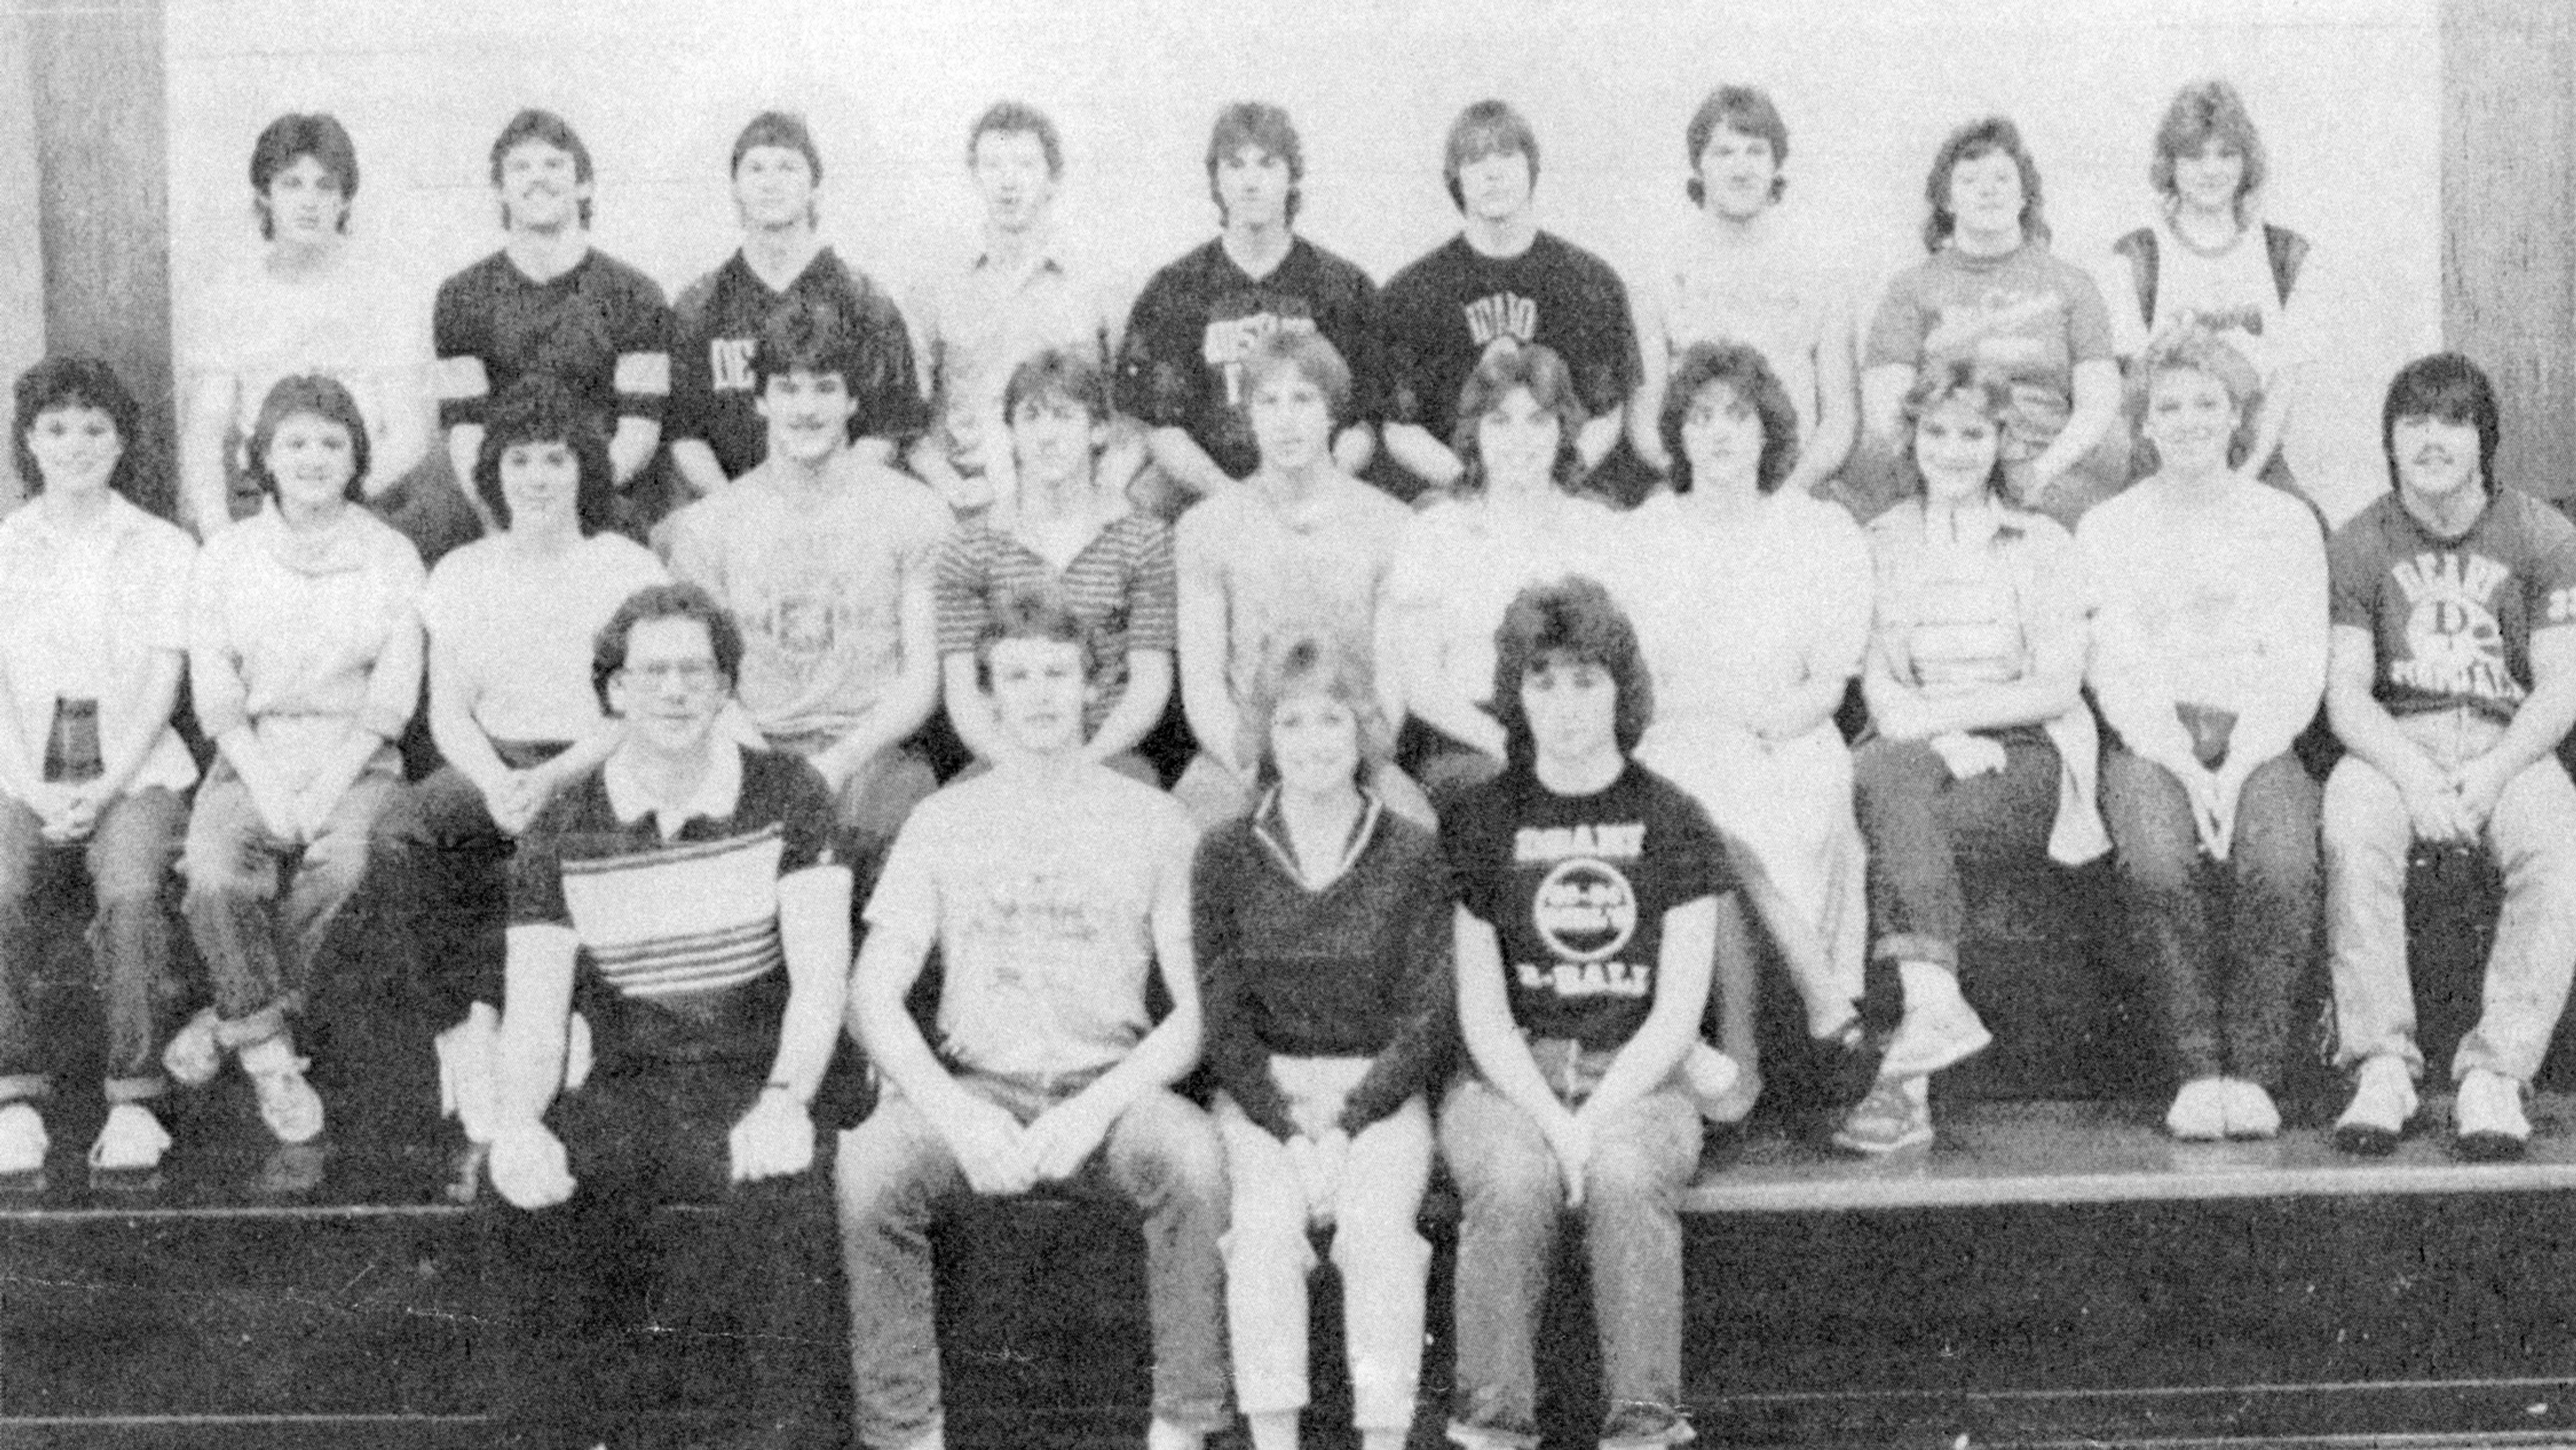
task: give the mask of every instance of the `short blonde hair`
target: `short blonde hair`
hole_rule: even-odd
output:
[[[1395,733],[1377,697],[1369,662],[1322,636],[1298,636],[1266,652],[1251,682],[1241,715],[1240,759],[1256,762],[1256,786],[1265,788],[1279,779],[1272,742],[1272,727],[1276,714],[1287,701],[1316,692],[1347,707],[1355,720],[1361,778],[1394,757]]]

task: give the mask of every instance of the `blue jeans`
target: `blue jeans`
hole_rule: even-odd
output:
[[[1440,1146],[1463,1202],[1455,1276],[1457,1370],[1449,1434],[1463,1444],[1531,1448],[1539,1443],[1535,1409],[1535,1338],[1567,1200],[1557,1161],[1535,1120],[1480,1078],[1468,1074],[1450,1090],[1440,1116]],[[1688,1096],[1668,1082],[1601,1126],[1590,1159],[1580,1217],[1589,1260],[1605,1382],[1604,1446],[1649,1446],[1688,1441],[1693,1433],[1681,1410],[1682,1244],[1678,1205],[1698,1163],[1701,1121]],[[1531,1044],[1533,1056],[1565,1104],[1577,1107],[1597,1083],[1615,1054],[1544,1039]]]
[[[908,1447],[944,1427],[929,1232],[944,1205],[971,1191],[950,1150],[926,1118],[898,1093],[888,1092],[870,1118],[842,1136],[834,1168],[851,1323],[857,1439],[874,1450]],[[1209,1115],[1165,1089],[1141,1095],[1113,1124],[1102,1148],[1063,1187],[1076,1195],[1122,1199],[1143,1210],[1153,1350],[1153,1414],[1177,1427],[1209,1432],[1227,1423],[1228,1378],[1221,1245],[1228,1223],[1228,1187],[1222,1147]],[[960,1073],[959,1085],[1007,1108],[1024,1124],[1070,1095],[1069,1088],[1052,1091],[997,1077]]]
[[[28,902],[50,854],[80,852],[92,882],[97,912],[87,937],[106,1022],[105,1096],[110,1103],[149,1099],[166,1088],[156,1057],[170,977],[171,931],[162,896],[177,849],[185,808],[175,791],[154,787],[129,791],[107,805],[86,843],[58,847],[42,839],[40,817],[18,800],[0,798],[0,1102],[45,1096],[50,1080],[35,1070],[35,993],[44,957]]]
[[[1857,815],[1868,847],[1866,870],[1874,957],[1932,963],[1958,971],[1958,946],[1967,920],[1959,876],[1959,859],[2044,861],[2057,805],[2060,770],[2059,755],[2038,729],[1994,733],[2006,754],[2002,771],[1956,779],[1943,759],[1925,742],[1874,739],[1854,752]]]

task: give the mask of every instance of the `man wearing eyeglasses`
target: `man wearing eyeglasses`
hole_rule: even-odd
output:
[[[508,1414],[533,1444],[593,1444],[608,1428],[601,1416],[618,1394],[590,1358],[617,1336],[664,1328],[741,1346],[762,1424],[750,1444],[813,1444],[833,1389],[793,1347],[811,1339],[804,1285],[829,1272],[816,1122],[847,1127],[846,1117],[814,1103],[839,1038],[849,961],[850,870],[832,854],[832,803],[811,766],[788,754],[742,746],[717,724],[744,661],[744,641],[723,608],[692,585],[652,585],[629,597],[602,631],[593,656],[593,685],[627,729],[609,758],[559,791],[522,838],[512,866],[492,1185],[516,1209],[497,1228],[514,1314]],[[690,1238],[683,1257],[690,1284],[723,1286],[722,1303],[675,1309],[702,1295],[674,1290],[647,1223],[652,1208],[668,1201],[725,1203],[724,1232]],[[588,1022],[591,1062],[566,1069],[569,1013]],[[699,1329],[701,1312],[725,1321]]]
[[[745,639],[738,699],[768,745],[806,758],[835,797],[835,848],[852,870],[862,898],[904,818],[937,786],[929,764],[910,742],[935,706],[939,682],[933,578],[935,551],[954,525],[949,510],[928,487],[853,451],[848,429],[866,372],[860,343],[832,310],[799,297],[773,311],[754,347],[755,406],[767,426],[767,458],[732,485],[683,509],[670,519],[666,558],[674,578],[702,586],[726,609]]]

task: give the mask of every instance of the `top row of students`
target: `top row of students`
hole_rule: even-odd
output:
[[[2139,474],[2119,413],[2119,361],[2177,322],[2198,319],[2256,365],[2265,398],[2246,472],[2288,483],[2279,450],[2297,344],[2285,322],[2307,244],[2257,216],[2267,166],[2261,138],[2233,86],[2214,79],[2181,90],[2158,129],[2150,170],[2162,216],[2119,240],[2115,306],[2086,270],[2051,253],[2037,162],[2009,119],[1974,120],[1945,139],[1926,178],[1925,260],[1896,275],[1865,328],[1854,329],[1845,280],[1779,224],[1791,132],[1764,91],[1734,84],[1712,91],[1686,127],[1687,185],[1703,223],[1635,298],[1608,264],[1536,225],[1541,140],[1506,102],[1475,103],[1450,128],[1442,169],[1463,229],[1378,289],[1363,271],[1297,233],[1305,154],[1287,112],[1262,102],[1227,106],[1211,130],[1205,164],[1221,232],[1155,273],[1122,319],[1107,287],[1060,246],[1051,215],[1064,149],[1049,117],[1016,101],[992,105],[971,127],[966,157],[985,206],[982,244],[961,262],[936,268],[906,309],[817,235],[824,158],[801,118],[764,112],[737,137],[730,162],[743,246],[668,307],[652,279],[590,245],[593,161],[575,129],[549,111],[522,111],[495,138],[489,164],[506,236],[501,249],[440,285],[426,341],[401,302],[349,260],[344,242],[360,169],[350,134],[329,114],[281,115],[257,139],[248,169],[266,246],[260,265],[216,290],[205,307],[183,452],[183,513],[203,535],[257,508],[238,450],[275,379],[318,370],[359,396],[381,461],[371,484],[430,558],[474,532],[454,489],[414,466],[430,451],[421,366],[435,352],[436,421],[454,477],[468,477],[489,403],[523,373],[548,372],[570,385],[612,439],[623,529],[639,535],[673,508],[757,466],[765,444],[748,362],[762,320],[793,297],[825,304],[862,341],[865,363],[852,435],[872,457],[913,471],[959,508],[978,508],[1009,487],[1000,394],[1013,365],[1048,348],[1070,349],[1111,369],[1124,426],[1103,466],[1166,517],[1249,473],[1256,458],[1242,397],[1242,359],[1255,340],[1279,328],[1320,331],[1350,363],[1356,386],[1333,449],[1338,463],[1403,498],[1457,481],[1455,399],[1475,363],[1501,339],[1547,345],[1566,361],[1589,414],[1579,452],[1605,492],[1633,499],[1671,462],[1653,424],[1671,363],[1694,341],[1750,343],[1785,383],[1800,425],[1796,488],[1840,498],[1865,520],[1905,493],[1898,410],[1909,384],[1932,363],[1966,358],[2009,377],[2014,405],[2006,450],[2014,500],[2066,521]]]

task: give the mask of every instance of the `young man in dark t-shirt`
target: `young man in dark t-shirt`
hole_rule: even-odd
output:
[[[2423,1071],[2408,964],[2404,895],[2414,843],[2490,852],[2503,873],[2504,897],[2485,971],[2484,1012],[2454,1054],[2457,1148],[2469,1158],[2518,1156],[2531,1133],[2522,1103],[2564,1010],[2576,961],[2576,788],[2554,752],[2576,720],[2576,526],[2545,503],[2494,479],[2499,414],[2488,378],[2464,356],[2443,353],[2408,364],[2392,382],[2383,411],[2383,440],[2395,488],[2336,531],[2329,548],[2332,642],[2325,706],[2348,752],[2327,782],[2322,817],[2339,1064],[2356,1069],[2356,1090],[2334,1133],[2338,1146],[2355,1153],[2389,1153],[2418,1107],[2414,1081]]]
[[[682,291],[676,306],[668,431],[674,465],[692,497],[714,492],[762,462],[768,443],[767,424],[755,406],[759,391],[751,360],[764,323],[785,301],[806,297],[828,308],[856,343],[857,362],[850,384],[858,405],[850,425],[855,451],[878,464],[893,464],[899,447],[921,431],[925,414],[915,376],[912,345],[903,319],[890,295],[824,245],[815,234],[823,164],[805,122],[795,114],[771,111],[756,116],[738,136],[732,151],[732,186],[745,240],[732,257]]]
[[[1464,472],[1454,444],[1460,393],[1477,364],[1495,348],[1542,343],[1562,356],[1590,416],[1576,442],[1586,469],[1598,465],[1619,439],[1625,401],[1641,377],[1641,358],[1627,292],[1615,272],[1599,258],[1537,227],[1532,203],[1539,165],[1539,146],[1529,123],[1506,103],[1491,99],[1468,107],[1450,128],[1443,177],[1464,222],[1462,233],[1394,275],[1381,295],[1379,317],[1386,376],[1386,447],[1395,460],[1427,486],[1447,487]]]
[[[1693,1093],[1724,1091],[1726,1058],[1705,1054],[1715,1070],[1685,1084],[1717,954],[1745,950],[1739,917],[1718,908],[1735,884],[1719,833],[1688,794],[1627,758],[1652,716],[1651,692],[1633,628],[1598,583],[1574,577],[1521,592],[1498,631],[1494,709],[1508,737],[1505,774],[1469,793],[1442,821],[1442,845],[1460,883],[1455,935],[1460,1033],[1475,1066],[1445,1100],[1439,1136],[1463,1201],[1456,1274],[1458,1359],[1449,1435],[1464,1445],[1502,1447],[1535,1443],[1533,1346],[1541,1304],[1525,1287],[1553,1262],[1561,1213],[1580,1216],[1593,1270],[1606,1406],[1601,1444],[1650,1445],[1689,1438],[1680,1403],[1681,1240],[1677,1205],[1697,1163],[1701,1132]]]
[[[583,402],[609,440],[613,471],[620,490],[619,528],[639,535],[664,509],[651,473],[670,387],[669,315],[661,288],[642,272],[590,246],[593,173],[588,150],[566,121],[549,111],[530,109],[516,115],[494,141],[489,165],[507,235],[503,248],[441,283],[432,315],[440,420],[456,478],[471,478],[489,405],[526,373],[557,376]]]
[[[1352,406],[1333,442],[1333,458],[1346,473],[1364,469],[1375,448],[1371,423],[1380,413],[1375,341],[1375,286],[1363,271],[1293,232],[1304,168],[1301,145],[1286,112],[1273,105],[1245,101],[1221,111],[1211,136],[1205,165],[1224,226],[1220,235],[1158,271],[1139,295],[1130,316],[1115,372],[1118,409],[1148,425],[1148,445],[1160,482],[1153,491],[1161,511],[1174,514],[1191,500],[1225,491],[1259,463],[1246,406],[1243,361],[1264,337],[1283,330],[1321,332],[1345,359],[1354,377]]]
[[[628,732],[606,761],[561,790],[522,838],[511,869],[504,1008],[498,1052],[502,1099],[489,1168],[493,1186],[514,1209],[500,1229],[516,1303],[514,1414],[530,1432],[588,1446],[599,1438],[597,1366],[582,1362],[609,1304],[633,1333],[672,1314],[675,1299],[650,1251],[649,1210],[670,1201],[726,1201],[727,1231],[709,1239],[726,1262],[689,1265],[692,1278],[733,1291],[732,1337],[745,1347],[766,1445],[806,1445],[828,1420],[810,1364],[781,1350],[811,1337],[791,1316],[808,1308],[828,1237],[816,1150],[816,1099],[839,1036],[849,958],[849,871],[831,856],[831,803],[812,767],[790,755],[740,747],[716,726],[741,661],[741,638],[716,602],[691,585],[655,585],[631,595],[601,632],[593,663],[594,685]]]

